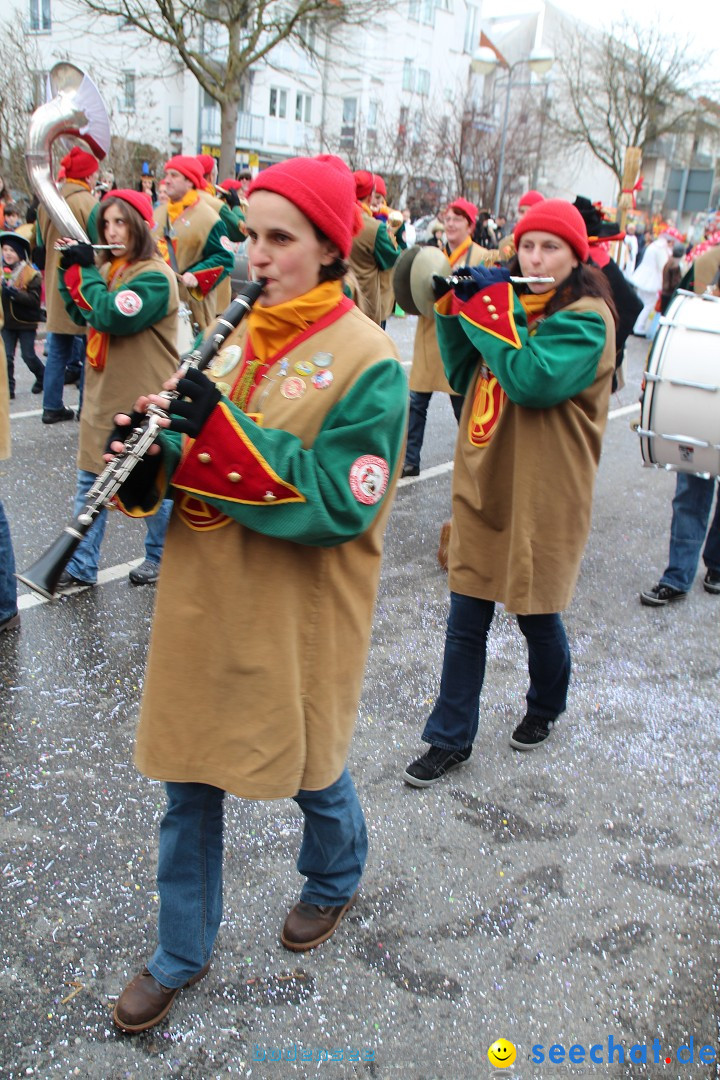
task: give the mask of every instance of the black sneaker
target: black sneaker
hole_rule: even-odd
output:
[[[57,410],[52,410],[44,409],[42,415],[42,422],[45,424],[54,424],[59,422],[72,420],[74,416],[74,411],[70,408],[64,407]]]
[[[43,393],[44,387],[43,383],[37,380],[34,383],[31,388],[31,394],[36,395]]]
[[[720,572],[708,569],[703,582],[703,586],[706,592],[713,594],[720,594]]]
[[[420,468],[419,465],[412,464],[406,463],[403,467],[401,474],[402,478],[409,477],[419,476],[420,472]]]
[[[423,787],[432,785],[442,779],[446,774],[462,765],[471,756],[472,746],[461,750],[449,750],[437,747],[432,745],[429,750],[421,757],[411,763],[404,771],[402,775],[407,784],[417,787]]]
[[[55,591],[55,595],[70,595],[82,590],[94,587],[96,583],[92,582],[84,581],[73,576],[68,571],[64,571],[59,578]]]
[[[140,565],[129,572],[129,580],[131,584],[136,585],[156,584],[159,574],[160,568],[158,563],[146,559]]]
[[[683,599],[687,596],[687,592],[675,588],[671,586],[659,583],[651,589],[640,593],[640,598],[641,604],[648,606],[664,606],[671,602]]]
[[[514,748],[520,750],[531,750],[539,746],[547,739],[551,732],[555,721],[536,716],[528,713],[514,731],[510,739],[510,745]]]

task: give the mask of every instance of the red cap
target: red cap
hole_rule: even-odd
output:
[[[206,154],[196,155],[204,176],[208,177],[212,174],[216,160],[212,155]]]
[[[238,190],[242,188],[242,183],[234,178],[230,177],[221,182],[218,186],[226,190]]]
[[[205,186],[204,178],[201,165],[196,157],[181,155],[175,155],[166,162],[164,168],[166,172],[171,169],[175,170],[187,178],[198,189],[203,190]]]
[[[518,203],[518,207],[531,207],[544,200],[544,196],[537,190],[531,189],[522,195]]]
[[[447,209],[451,210],[457,214],[462,214],[467,218],[471,227],[474,228],[477,220],[478,210],[474,204],[463,198],[459,197],[450,204]]]
[[[64,170],[64,176],[68,179],[85,179],[99,169],[99,163],[96,157],[92,154],[74,145],[69,153],[61,159],[61,166]]]
[[[385,183],[383,178],[378,174],[373,174],[374,190],[384,197],[388,196],[387,195],[387,191]]]
[[[145,193],[130,189],[114,189],[105,194],[101,200],[101,204],[111,199],[116,198],[120,199],[131,205],[143,218],[151,229],[155,226],[152,205],[150,197]]]
[[[375,179],[372,173],[366,170],[359,170],[353,173],[355,185],[356,198],[362,201],[370,197],[374,189]]]
[[[584,219],[577,208],[566,200],[558,199],[543,199],[533,206],[522,216],[513,233],[516,249],[522,235],[530,231],[541,231],[551,233],[566,241],[572,248],[583,264],[589,257],[589,243]]]
[[[361,226],[356,205],[354,177],[345,162],[333,155],[321,155],[316,157],[298,157],[273,165],[261,172],[249,187],[248,198],[256,191],[266,190],[284,197],[299,209],[339,250],[342,257],[347,258],[351,249],[353,236],[357,234]]]

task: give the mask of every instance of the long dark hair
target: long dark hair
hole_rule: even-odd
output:
[[[549,316],[563,309],[583,297],[594,297],[604,300],[610,311],[617,327],[619,319],[608,280],[599,268],[589,263],[579,263],[564,281],[558,284],[554,295],[545,307],[545,315]],[[516,254],[507,266],[512,276],[522,274],[519,259]],[[520,288],[528,292],[526,285]]]
[[[146,221],[132,205],[121,198],[112,196],[103,200],[100,207],[98,225],[98,231],[101,243],[106,243],[105,232],[105,210],[115,205],[121,210],[128,225],[129,242],[127,251],[123,254],[130,261],[140,261],[149,259],[157,254],[157,247]],[[114,257],[113,251],[101,251],[100,256],[100,262],[110,262]]]

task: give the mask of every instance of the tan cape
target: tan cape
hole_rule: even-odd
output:
[[[378,325],[383,319],[383,305],[381,289],[381,271],[375,259],[374,251],[377,233],[381,223],[377,220],[364,214],[362,231],[353,239],[349,262],[360,287],[368,316]]]
[[[66,310],[58,285],[58,271],[61,252],[55,250],[55,243],[61,238],[61,234],[50,218],[44,207],[40,206],[38,212],[38,223],[46,253],[45,258],[45,299],[47,312],[46,327],[49,332],[72,335],[84,334],[84,328],[73,322]],[[85,232],[88,233],[88,220],[97,203],[92,194],[84,187],[66,181],[60,189],[60,194]]]
[[[216,223],[220,220],[219,216],[207,200],[199,198],[197,203],[183,212],[178,220],[181,224],[176,229],[177,245],[176,256],[180,276],[204,258],[204,250],[210,233]],[[178,280],[179,298],[190,308],[194,320],[202,330],[213,323],[218,310],[224,310],[229,300],[222,309],[218,307],[217,286],[203,297],[194,289],[190,291],[184,283]],[[161,204],[154,209],[155,227],[152,235],[158,240],[164,238],[164,232],[168,217],[167,204]],[[223,301],[228,295],[230,286],[226,286],[220,297]]]

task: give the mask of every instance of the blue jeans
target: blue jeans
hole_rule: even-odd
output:
[[[410,391],[409,421],[405,459],[405,464],[419,467],[428,409],[432,395],[430,392],[422,392]],[[451,394],[450,400],[457,422],[459,423],[464,400],[462,396]]]
[[[485,672],[487,637],[494,614],[494,602],[451,592],[451,604],[447,627],[440,693],[423,732],[422,740],[444,749],[464,749],[472,745],[478,730],[479,703]],[[517,615],[518,624],[527,641],[530,684],[526,697],[528,713],[548,719],[554,719],[565,710],[571,667],[569,648],[562,620],[557,613],[532,615]]]
[[[158,922],[159,944],[147,967],[164,987],[182,986],[209,961],[222,915],[223,810],[224,791],[208,784],[166,783],[168,807],[160,826],[157,882],[160,899]],[[300,792],[293,798],[304,814],[304,832],[296,867],[307,879],[301,893],[301,900],[320,905],[344,904],[354,894],[363,872],[367,854],[367,834],[363,815],[351,777],[346,768],[337,781],[325,790]]]
[[[720,573],[720,498],[718,498],[713,519],[708,532],[708,523],[717,486],[715,478],[706,479],[692,474],[678,473],[673,504],[668,564],[659,583],[687,592],[692,587],[702,549],[703,560],[707,568]]]
[[[63,397],[66,368],[81,367],[85,354],[85,336],[81,335],[53,333],[47,334],[47,352],[44,381],[43,409],[56,411],[64,408]]]
[[[81,581],[95,583],[97,579],[101,545],[104,536],[107,520],[107,509],[102,509],[90,529],[76,550],[66,568],[71,575]],[[146,523],[145,556],[151,562],[160,563],[167,528],[172,507],[172,500],[164,500],[156,513],[144,519]],[[77,486],[73,512],[77,516],[85,505],[87,495],[97,476],[89,471],[77,470]]]
[[[15,615],[17,611],[17,584],[15,576],[15,564],[13,548],[9,526],[2,502],[0,500],[0,622],[3,622]]]
[[[38,382],[42,385],[44,380],[44,365],[35,352],[36,331],[34,329],[18,330],[2,328],[2,338],[5,348],[7,362],[9,389],[11,394],[15,392],[14,361],[18,343],[23,360]]]

